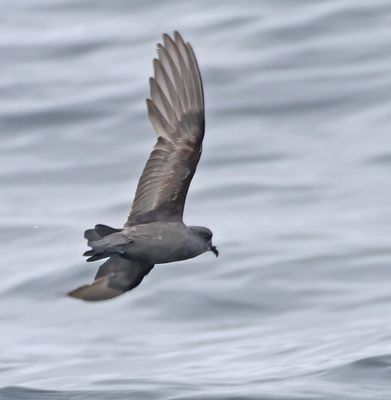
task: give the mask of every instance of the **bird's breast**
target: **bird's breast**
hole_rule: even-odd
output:
[[[194,242],[187,227],[182,224],[165,224],[160,223],[147,227],[142,227],[146,231],[150,231],[147,233],[135,232],[135,239],[129,248],[128,255],[132,258],[139,259],[152,264],[158,264],[167,263],[184,260],[195,257],[203,252]]]

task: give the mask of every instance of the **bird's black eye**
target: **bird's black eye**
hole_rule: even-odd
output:
[[[198,236],[204,240],[205,241],[210,241],[212,237],[212,233],[208,228],[200,227],[192,227],[193,230],[196,234]]]
[[[211,240],[213,234],[212,233],[210,230],[205,230],[203,233],[204,238],[208,240]]]

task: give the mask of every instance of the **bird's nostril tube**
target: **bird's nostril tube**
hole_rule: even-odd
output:
[[[211,245],[210,250],[217,258],[219,254],[219,252],[216,247],[216,246]]]

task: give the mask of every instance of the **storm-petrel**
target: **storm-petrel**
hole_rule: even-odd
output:
[[[89,301],[110,299],[136,287],[156,264],[168,263],[192,258],[210,250],[218,257],[218,251],[212,244],[212,233],[208,228],[196,226],[185,226],[182,218],[187,193],[201,155],[205,124],[204,117],[204,96],[201,76],[195,55],[190,44],[185,42],[179,33],[175,32],[172,38],[166,34],[163,35],[163,45],[157,45],[158,59],[153,59],[154,77],[150,77],[150,99],[147,99],[148,116],[158,136],[157,141],[140,178],[130,214],[123,228],[117,229],[101,224],[84,232],[91,249],[84,254],[91,261],[108,258],[100,267],[93,283],[89,285],[82,286],[70,292],[69,296]]]

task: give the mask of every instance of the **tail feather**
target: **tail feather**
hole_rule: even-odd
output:
[[[101,239],[103,239],[102,238],[95,229],[89,229],[84,232],[84,236],[87,240],[88,241],[88,245],[92,242],[97,241]]]
[[[121,231],[121,229],[118,229],[110,227],[106,225],[101,224],[97,224],[95,227],[95,230],[101,237],[102,238],[111,234],[116,233]]]
[[[109,257],[110,255],[110,253],[106,251],[102,252],[97,252],[96,250],[92,249],[93,250],[89,250],[84,253],[83,256],[88,257],[86,261],[89,262],[95,261],[98,260]]]
[[[109,252],[94,248],[94,244],[105,237],[114,233],[122,231],[120,229],[116,229],[102,224],[97,224],[94,229],[89,229],[85,231],[84,236],[87,240],[88,247],[89,245],[93,249],[86,251],[83,255],[90,258],[87,259],[88,262],[93,261],[100,260],[98,259],[106,258],[110,256]]]
[[[120,229],[116,229],[102,224],[97,224],[94,229],[89,229],[85,231],[84,236],[88,241],[96,241],[101,239],[104,237],[114,233],[122,231]]]
[[[111,254],[107,252],[103,252],[105,253],[100,253],[92,255],[91,257],[87,258],[86,262],[91,262],[99,260],[110,257]]]

